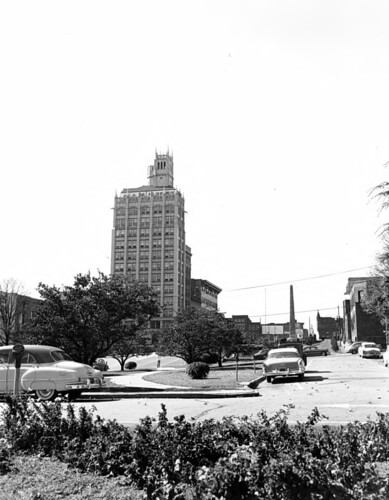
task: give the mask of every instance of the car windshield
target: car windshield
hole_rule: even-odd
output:
[[[268,355],[268,358],[294,358],[299,357],[299,355],[296,350],[296,352],[289,351],[291,352],[273,352]]]

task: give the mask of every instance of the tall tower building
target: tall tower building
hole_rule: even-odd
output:
[[[185,220],[184,197],[174,186],[173,157],[168,151],[165,155],[156,153],[154,164],[148,168],[149,184],[141,187],[124,189],[115,199],[112,237],[111,274],[124,274],[135,280],[146,283],[157,291],[162,311],[161,317],[152,321],[152,328],[159,328],[163,321],[171,320],[179,311],[189,305],[190,293],[191,251],[185,242]]]

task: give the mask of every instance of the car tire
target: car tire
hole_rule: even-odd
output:
[[[320,355],[325,356],[326,356],[326,353],[324,352]]]
[[[56,398],[57,394],[57,391],[54,389],[42,389],[40,390],[36,390],[35,393],[38,399],[42,400],[43,401],[52,401]]]
[[[298,375],[298,379],[300,382],[304,380],[304,374],[303,373]]]
[[[267,375],[266,380],[269,384],[270,383],[272,382],[272,377],[268,376]]]

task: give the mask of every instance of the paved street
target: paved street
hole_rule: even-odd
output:
[[[124,424],[129,425],[137,424],[140,418],[147,416],[157,417],[162,403],[166,405],[169,419],[183,414],[189,419],[203,420],[209,418],[219,419],[227,415],[241,416],[246,415],[255,415],[263,409],[270,415],[289,404],[295,405],[290,414],[290,422],[304,421],[314,407],[318,408],[320,412],[329,418],[324,423],[341,424],[356,420],[376,419],[376,412],[389,412],[389,370],[383,367],[382,360],[360,359],[357,355],[341,354],[334,354],[327,357],[318,357],[308,358],[308,362],[305,380],[301,382],[279,379],[270,384],[262,382],[258,388],[260,396],[251,398],[225,398],[209,399],[205,398],[187,399],[166,399],[162,397],[157,399],[125,399],[114,401],[76,402],[75,406],[95,407],[97,414],[108,419],[115,419]]]

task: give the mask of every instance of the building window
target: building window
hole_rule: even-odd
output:
[[[165,309],[164,310],[164,316],[167,317],[173,317],[173,309],[171,308],[167,308]]]
[[[141,215],[146,215],[150,214],[150,207],[147,205],[142,205],[141,208]]]
[[[128,252],[127,258],[129,259],[127,260],[136,260],[136,252],[130,251],[132,252]]]
[[[150,218],[148,217],[142,217],[140,221],[140,226],[143,227],[148,227],[150,223]]]
[[[115,244],[115,248],[124,248],[124,240],[116,240]]]
[[[128,226],[131,227],[137,227],[137,225],[138,219],[136,218],[129,218],[128,221]]]
[[[141,228],[140,231],[140,236],[143,237],[148,237],[149,235],[149,228]]]
[[[141,251],[140,254],[140,260],[148,260],[149,258],[149,252],[147,251]]]
[[[137,229],[129,229],[128,232],[128,236],[131,237],[136,237],[137,235]]]
[[[116,263],[114,267],[115,272],[124,272],[124,264],[122,263]]]
[[[164,297],[164,302],[163,300],[164,305],[172,305],[173,303],[173,296],[166,296],[168,297]]]
[[[165,229],[165,235],[168,236],[173,236],[174,234],[174,226],[166,226]]]
[[[173,273],[166,273],[164,276],[164,281],[166,282],[170,282],[168,281],[172,282],[174,277],[173,278]]]
[[[131,248],[136,249],[137,245],[137,244],[136,240],[129,240],[128,243],[128,248]]]
[[[115,252],[115,260],[124,260],[124,252]]]
[[[152,257],[153,261],[155,259],[161,259],[161,250],[153,250],[152,255]]]
[[[167,204],[165,207],[165,213],[167,214],[169,213],[174,214],[174,205],[170,204]]]
[[[139,277],[139,281],[144,282],[148,282],[148,275],[147,273],[145,274],[140,274]]]
[[[173,285],[168,284],[164,284],[164,294],[170,294],[168,293],[172,294],[173,292]]]
[[[174,259],[174,250],[165,250],[164,255],[165,255],[165,259]]]
[[[168,261],[164,263],[164,268],[166,272],[166,270],[170,271],[173,271],[174,269],[174,262],[172,261]]]
[[[131,272],[131,271],[134,272],[136,271],[136,264],[134,263],[128,263],[127,266],[127,270]]]
[[[158,239],[153,239],[153,247],[161,247],[162,243],[162,240],[157,238]]]
[[[166,239],[165,240],[165,247],[170,247],[174,245],[174,240],[172,238],[168,238]]]
[[[119,219],[116,219],[115,229],[116,228],[124,228],[125,226],[125,219],[123,218]]]
[[[125,233],[125,231],[123,230],[116,230],[115,235],[118,238],[124,237]]]
[[[160,261],[158,262],[152,262],[152,270],[155,271],[161,271],[161,263]]]
[[[174,216],[166,216],[165,219],[165,225],[174,225]]]
[[[148,248],[149,246],[149,240],[147,239],[141,239],[140,242],[140,247],[143,248]]]
[[[140,262],[140,263],[139,267],[141,272],[144,271],[142,272],[148,271],[148,262]]]
[[[152,282],[160,282],[161,280],[161,274],[159,273],[152,273]]]
[[[160,227],[153,227],[153,236],[162,236],[162,228]]]
[[[138,214],[138,210],[137,207],[130,207],[128,211],[128,213],[130,216],[134,216]]]
[[[162,205],[155,205],[153,208],[153,214],[162,214]]]
[[[162,226],[162,217],[153,217],[153,227],[158,226]]]

